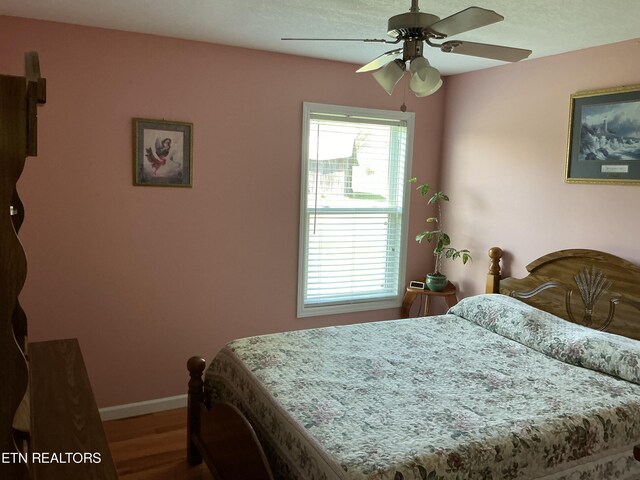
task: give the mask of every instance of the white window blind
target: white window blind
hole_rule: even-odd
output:
[[[413,114],[304,103],[302,182],[298,316],[304,316],[393,307],[399,305],[404,282],[407,227],[407,192],[412,148]]]

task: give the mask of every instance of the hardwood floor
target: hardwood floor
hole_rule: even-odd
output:
[[[204,464],[191,468],[186,461],[186,408],[184,408],[124,419],[103,422],[106,435],[119,476],[120,480],[214,480],[212,476]]]

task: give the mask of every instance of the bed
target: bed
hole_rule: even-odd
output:
[[[528,265],[529,275],[523,279],[500,279],[501,250],[493,247],[486,294],[463,299],[445,315],[297,331],[234,340],[222,349],[206,370],[204,358],[190,358],[188,455],[191,464],[204,459],[217,478],[436,480],[441,479],[640,479],[640,268],[613,255],[591,250],[564,250],[541,257]]]

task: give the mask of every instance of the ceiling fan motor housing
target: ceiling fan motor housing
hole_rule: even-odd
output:
[[[421,12],[408,12],[402,14],[396,15],[390,18],[388,22],[388,35],[393,38],[398,38],[402,39],[409,38],[418,38],[425,39],[427,36],[427,30],[429,26],[440,20],[438,16]]]
[[[412,39],[404,40],[403,49],[403,56],[402,60],[405,62],[410,61],[418,57],[423,56],[423,40],[419,39]]]

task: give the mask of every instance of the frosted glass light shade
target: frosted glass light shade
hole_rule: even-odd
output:
[[[423,97],[431,95],[438,91],[443,84],[443,83],[442,79],[439,79],[437,84],[431,88],[431,89],[418,92],[414,91],[416,97]]]
[[[433,94],[442,86],[442,82],[439,71],[430,65],[428,61],[423,57],[417,57],[411,61],[410,70],[412,75],[410,83],[410,89],[419,97],[427,96]]]
[[[381,69],[374,71],[372,75],[375,79],[389,95],[391,95],[395,86],[403,75],[404,73],[404,63],[400,60],[394,60],[396,61],[390,62]]]

